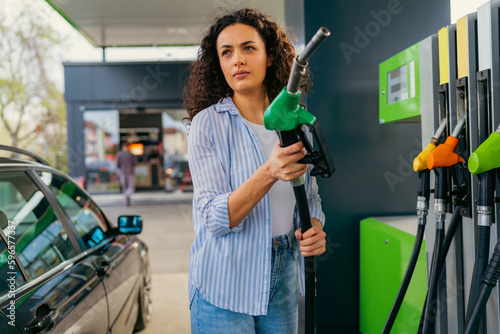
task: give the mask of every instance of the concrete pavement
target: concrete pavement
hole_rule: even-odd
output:
[[[194,231],[192,225],[192,193],[178,193],[150,192],[132,194],[132,205],[128,207],[123,206],[123,198],[120,194],[112,195],[93,195],[94,199],[101,207],[109,219],[115,224],[119,215],[140,215],[143,220],[143,230],[139,237],[148,245],[152,270],[152,287],[153,315],[151,323],[139,334],[167,334],[172,333],[179,334],[190,333],[190,318],[188,300],[188,282],[189,252],[194,236]]]
[[[131,195],[131,202],[132,206],[137,205],[164,204],[191,203],[193,194],[192,192],[178,192],[152,191],[150,192],[137,192]],[[92,194],[92,198],[101,206],[121,206],[125,203],[123,194],[118,193],[111,194]]]

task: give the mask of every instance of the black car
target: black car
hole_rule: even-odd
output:
[[[92,198],[68,176],[49,166],[40,158],[26,151],[21,151],[39,162],[15,158],[0,158],[0,333],[130,333],[144,328],[151,318],[151,273],[148,248],[136,235],[141,232],[142,222],[140,216],[119,216],[117,227],[112,225]],[[20,152],[20,149],[0,146],[0,150]]]

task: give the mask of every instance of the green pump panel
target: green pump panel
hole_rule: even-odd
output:
[[[393,304],[404,276],[412,251],[417,227],[415,216],[407,216],[403,217],[375,217],[363,219],[360,223],[360,330],[362,334],[380,334]],[[420,318],[425,299],[427,286],[425,243],[424,239],[418,258],[414,273],[404,300],[393,327],[392,333],[417,333]]]
[[[420,43],[417,43],[379,64],[379,123],[381,124],[411,119],[420,116],[420,108],[421,104],[420,93],[420,63],[419,59],[420,55],[419,47]]]

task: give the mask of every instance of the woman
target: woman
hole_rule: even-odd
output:
[[[295,53],[284,32],[263,14],[251,9],[243,9],[219,18],[211,27],[202,41],[198,59],[192,66],[190,76],[184,92],[184,100],[191,125],[188,143],[189,163],[194,186],[193,221],[196,235],[190,254],[189,289],[192,333],[292,333],[297,331],[297,276],[303,281],[303,261],[297,261],[297,238],[302,256],[313,256],[325,253],[326,235],[322,230],[323,214],[315,180],[310,177],[307,165],[297,162],[306,155],[301,142],[281,149],[275,132],[264,129],[263,120],[264,110],[286,84]],[[295,221],[295,200],[292,187],[289,182],[305,173],[312,228],[303,234]]]

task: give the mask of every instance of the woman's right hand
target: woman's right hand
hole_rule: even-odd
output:
[[[285,181],[292,181],[305,173],[307,169],[307,164],[302,164],[297,162],[306,155],[303,144],[300,141],[292,145],[285,147],[280,146],[279,140],[277,140],[270,157],[266,163],[270,174],[274,179]]]

